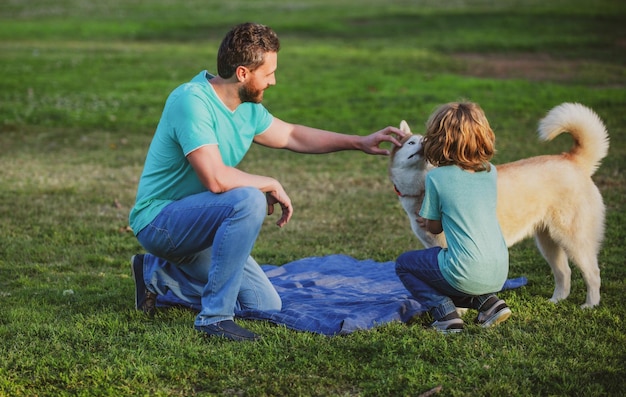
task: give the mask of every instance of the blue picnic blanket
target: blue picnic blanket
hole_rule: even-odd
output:
[[[281,266],[263,265],[261,266],[281,297],[283,306],[281,311],[242,310],[235,313],[237,317],[245,319],[263,320],[282,325],[294,330],[318,333],[331,336],[351,333],[358,330],[365,330],[394,321],[406,322],[415,316],[425,313],[426,309],[409,294],[395,273],[395,262],[377,262],[373,260],[359,260],[346,255],[336,254],[322,257],[310,257],[294,261]],[[503,289],[513,289],[527,284],[526,278],[521,277],[507,280]],[[177,298],[169,294],[158,298],[158,306],[179,305]]]

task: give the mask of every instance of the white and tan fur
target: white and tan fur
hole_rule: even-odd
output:
[[[599,304],[601,279],[598,263],[598,255],[604,232],[605,210],[601,194],[591,178],[608,152],[609,138],[603,122],[591,109],[577,103],[563,103],[550,111],[539,123],[538,133],[541,140],[548,141],[563,133],[570,133],[575,143],[569,152],[556,155],[542,155],[496,166],[498,173],[497,187],[498,191],[497,214],[508,247],[530,236],[534,236],[538,248],[551,267],[555,281],[555,290],[550,300],[555,303],[568,297],[571,286],[571,270],[568,264],[569,259],[580,269],[587,288],[586,302],[581,307],[593,307]],[[413,134],[405,138],[402,146],[392,150],[389,168],[389,175],[399,197],[400,202],[407,214],[413,231],[425,247],[446,246],[444,233],[435,236],[418,226],[416,218],[423,199],[425,174],[433,167],[422,158],[421,135]],[[410,133],[408,124],[403,120],[399,128]]]

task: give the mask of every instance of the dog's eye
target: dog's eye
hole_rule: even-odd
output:
[[[413,145],[417,142],[411,141],[407,142],[409,145]]]

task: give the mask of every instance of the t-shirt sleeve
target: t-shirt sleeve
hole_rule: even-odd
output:
[[[258,122],[257,123],[257,129],[254,135],[258,135],[266,131],[270,126],[273,120],[272,114],[263,106],[259,104],[257,107],[257,113],[258,111],[257,118]]]
[[[179,143],[185,156],[202,146],[212,144],[217,144],[218,140],[216,136],[214,119],[205,100],[194,94],[190,94],[186,95],[182,95],[173,103],[169,110],[169,119]]]
[[[421,217],[432,220],[441,220],[441,209],[439,199],[435,185],[430,174],[427,174],[425,182],[425,193],[421,208],[419,214]]]

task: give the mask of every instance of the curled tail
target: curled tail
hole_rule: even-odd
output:
[[[538,130],[540,140],[549,141],[564,132],[570,133],[574,140],[574,144],[568,154],[576,163],[587,171],[591,177],[600,165],[601,160],[607,155],[609,146],[609,138],[605,125],[597,114],[589,108],[577,103],[564,103],[552,109],[540,122]]]

